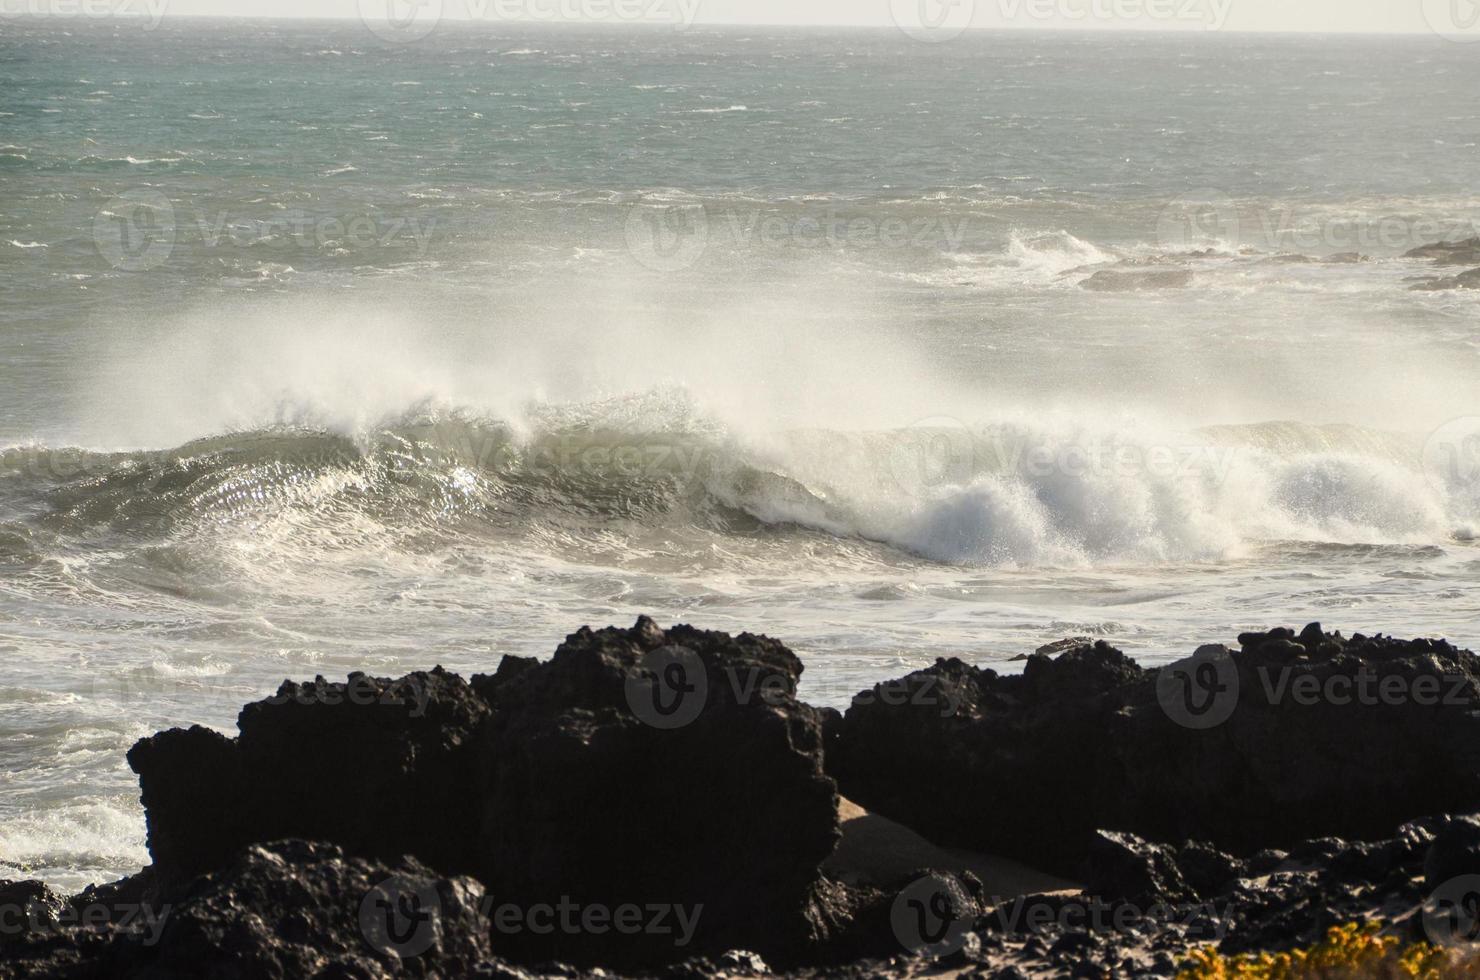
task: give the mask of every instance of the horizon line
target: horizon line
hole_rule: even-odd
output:
[[[1022,33],[1104,35],[1128,34],[1179,37],[1247,36],[1408,38],[1431,37],[1437,40],[1450,40],[1432,29],[1386,30],[1339,29],[1307,30],[1280,28],[1211,29],[1194,27],[1088,27],[1074,22],[1051,26],[987,25],[962,28],[961,35]],[[679,32],[712,28],[861,31],[903,33],[899,26],[888,24],[757,22],[729,20],[706,21],[687,24],[656,19],[642,20],[551,18],[481,18],[443,14],[441,24],[476,26],[621,29],[638,28],[668,28]],[[138,21],[162,23],[166,20],[197,20],[344,24],[358,22],[365,25],[390,23],[390,19],[328,14],[166,13],[154,18],[148,12],[113,11],[101,14],[24,11],[0,16],[0,21],[130,22]]]

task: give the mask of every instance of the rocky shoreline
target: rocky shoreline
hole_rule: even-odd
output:
[[[858,694],[847,713],[814,708],[797,697],[803,663],[777,639],[659,626],[644,617],[632,628],[572,633],[547,662],[506,656],[494,673],[465,679],[438,669],[393,680],[353,675],[345,682],[285,683],[274,697],[242,708],[236,739],[199,727],[142,739],[127,756],[140,778],[153,864],[138,875],[64,899],[37,882],[0,882],[0,977],[609,977],[965,975],[987,977],[1212,976],[1209,957],[1294,952],[1337,937],[1407,964],[1361,975],[1471,976],[1480,958],[1480,658],[1444,642],[1280,629],[1240,636],[1238,647],[1205,646],[1181,663],[1147,670],[1107,644],[1068,644],[1007,677],[953,659]]]

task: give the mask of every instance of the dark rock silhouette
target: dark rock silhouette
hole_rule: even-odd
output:
[[[643,935],[618,943],[599,935],[524,937],[523,955],[584,963],[676,960],[746,944],[770,956],[800,956],[832,933],[827,903],[815,894],[819,867],[838,841],[836,787],[823,771],[821,714],[793,696],[803,665],[784,645],[763,636],[717,634],[679,626],[665,632],[645,618],[634,629],[583,630],[569,637],[549,662],[521,668],[493,693],[500,707],[484,730],[480,756],[484,881],[515,902],[551,901],[565,894],[584,904],[657,903],[701,910],[691,949],[675,947],[672,935]]]
[[[1093,291],[1119,292],[1164,289],[1181,289],[1190,286],[1193,280],[1193,272],[1184,269],[1125,271],[1100,270],[1079,284],[1082,288]]]
[[[239,717],[240,738],[233,740],[207,729],[173,730],[140,741],[128,754],[129,764],[138,772],[149,825],[149,847],[159,875],[180,881],[223,866],[246,844],[292,837],[333,842],[358,855],[393,859],[409,853],[450,873],[468,873],[476,864],[477,801],[470,740],[490,711],[466,681],[439,668],[392,681],[354,674],[344,683],[284,683],[275,697],[244,707]]]
[[[488,923],[482,912],[483,890],[472,878],[445,879],[413,860],[382,864],[350,857],[333,845],[288,841],[246,847],[229,866],[197,879],[176,894],[142,893],[129,902],[99,899],[88,907],[111,911],[117,921],[91,927],[80,922],[62,930],[29,930],[0,955],[0,976],[143,978],[169,980],[202,977],[375,977],[393,974],[410,977],[466,976],[501,967],[490,952]]]
[[[284,685],[276,698],[243,709],[238,740],[199,728],[145,738],[129,754],[143,787],[154,867],[65,900],[37,882],[0,882],[0,977],[87,978],[478,976],[496,978],[574,977],[601,967],[649,977],[762,976],[774,967],[801,977],[923,976],[971,969],[988,976],[1174,975],[1199,943],[1230,954],[1308,946],[1338,924],[1372,919],[1397,938],[1470,950],[1480,938],[1480,774],[1475,657],[1444,642],[1327,634],[1317,625],[1241,635],[1239,650],[1205,646],[1190,660],[1149,671],[1102,642],[1029,657],[1021,676],[1005,677],[952,660],[861,693],[845,716],[796,701],[801,662],[777,640],[658,626],[644,617],[633,629],[579,630],[547,662],[507,657],[495,673],[466,681],[439,670],[391,681],[353,675],[347,684]],[[860,803],[905,825],[945,866],[852,879],[829,859],[839,835],[837,791],[823,761]],[[954,844],[1063,868],[1086,886],[1039,895],[1000,894],[955,859]]]
[[[769,955],[803,958],[838,934],[848,905],[818,890],[818,868],[838,840],[836,786],[822,769],[822,714],[793,696],[803,665],[785,646],[769,638],[676,628],[667,634],[645,617],[631,630],[579,631],[547,663],[507,657],[495,674],[466,681],[439,669],[393,681],[352,675],[347,683],[284,684],[275,697],[242,709],[237,740],[200,728],[165,732],[136,744],[128,759],[140,776],[156,873],[169,885],[224,867],[248,844],[291,837],[330,842],[357,856],[391,861],[408,854],[449,874],[475,873],[507,902],[526,906],[565,901],[607,907],[668,906],[667,925],[635,931],[518,932],[501,941],[522,956],[590,963],[649,963],[749,946]],[[674,928],[680,910],[694,927]]]
[[[1432,278],[1417,282],[1409,287],[1411,291],[1440,291],[1462,289],[1480,289],[1480,268],[1476,268],[1452,277]]]
[[[1207,647],[1200,662],[1146,671],[1106,644],[1078,648],[1057,658],[1030,657],[1021,676],[1005,676],[950,660],[862,695],[845,716],[827,761],[845,797],[946,844],[1011,855],[1069,876],[1081,872],[1097,829],[1126,831],[1169,844],[1194,839],[1243,855],[1325,834],[1362,839],[1381,837],[1403,821],[1428,814],[1480,810],[1480,717],[1474,713],[1480,660],[1441,641],[1354,637],[1348,640],[1312,626],[1298,636],[1290,629],[1243,635],[1239,652]],[[932,700],[909,694],[927,683],[940,694]]]
[[[1439,265],[1480,265],[1480,237],[1456,241],[1444,241],[1417,247],[1405,253],[1404,258],[1410,258],[1432,260]]]

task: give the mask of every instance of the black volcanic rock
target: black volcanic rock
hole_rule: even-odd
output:
[[[1178,864],[1176,851],[1168,845],[1151,844],[1130,834],[1101,830],[1092,835],[1086,865],[1085,891],[1101,897],[1129,901],[1145,906],[1187,900],[1195,897],[1195,892],[1184,880]]]
[[[747,633],[737,637],[679,626],[665,632],[645,617],[632,629],[583,630],[569,637],[549,662],[520,668],[497,692],[500,708],[485,728],[481,750],[483,878],[500,898],[524,906],[569,898],[580,905],[664,907],[685,909],[695,922],[689,944],[668,932],[626,936],[578,934],[495,936],[495,946],[523,959],[557,958],[578,963],[624,965],[678,960],[740,947],[755,948],[768,957],[797,957],[829,938],[837,923],[819,890],[818,867],[839,840],[835,783],[822,772],[822,715],[793,696],[803,665],[781,642]]]
[[[127,754],[128,763],[140,777],[142,803],[146,812],[149,849],[157,875],[184,880],[225,865],[242,845],[250,841],[246,800],[250,791],[235,741],[213,730],[195,726],[187,730],[172,729],[138,741]]]
[[[358,855],[393,859],[410,853],[443,871],[464,874],[476,865],[477,806],[470,739],[490,710],[465,681],[438,668],[392,681],[353,673],[346,683],[284,683],[275,697],[245,707],[239,715],[240,738],[233,740],[207,729],[172,730],[138,742],[127,757],[140,778],[156,872],[166,879],[183,880],[220,867],[245,844],[292,837],[333,842]]]
[[[510,980],[591,975],[598,967],[673,978],[794,968],[804,977],[924,976],[955,970],[990,976],[1174,976],[1196,944],[1213,942],[1225,953],[1283,950],[1319,941],[1330,926],[1372,919],[1405,940],[1469,941],[1472,875],[1480,874],[1479,660],[1443,642],[1283,629],[1241,635],[1239,651],[1205,646],[1192,660],[1149,671],[1106,644],[1073,643],[1059,656],[1035,655],[1011,678],[951,660],[859,694],[846,715],[809,708],[794,697],[802,663],[779,641],[675,627],[665,632],[645,617],[633,628],[573,633],[548,663],[513,657],[469,683],[439,670],[388,682],[353,674],[348,684],[284,685],[277,697],[243,710],[236,741],[204,729],[164,732],[135,746],[156,867],[63,901],[35,882],[0,883],[0,908],[34,908],[21,934],[0,934],[0,977],[87,978],[477,976]],[[1006,854],[1086,883],[1085,892],[1011,897],[960,869],[924,868],[906,878],[843,884],[818,871],[839,837],[837,788],[830,771],[857,802],[940,844]]]
[[[823,714],[795,700],[801,662],[777,640],[677,628],[666,633],[645,617],[631,630],[582,631],[570,637],[547,663],[506,657],[496,672],[467,682],[440,669],[392,681],[352,674],[347,683],[284,684],[275,697],[242,709],[237,740],[200,728],[165,732],[138,743],[128,755],[143,790],[155,876],[166,890],[227,866],[247,845],[288,838],[324,841],[358,857],[391,861],[410,855],[445,874],[474,874],[491,887],[502,909],[571,905],[598,917],[637,909],[641,928],[515,929],[494,931],[495,947],[527,962],[558,959],[646,966],[747,947],[780,958],[816,955],[841,935],[859,902],[841,886],[822,883],[818,867],[839,839],[835,783],[823,773]]]
[[[1092,831],[1117,826],[1097,813],[1114,802],[1095,795],[1108,792],[1113,773],[1100,772],[1108,732],[1112,730],[1126,690],[1145,681],[1146,671],[1103,642],[1071,650],[1055,660],[1040,654],[1029,658],[1021,675],[1004,677],[953,659],[863,693],[845,715],[836,744],[829,749],[828,764],[844,795],[871,811],[905,824],[937,843],[1011,855],[1037,866],[1077,873]]]
[[[949,660],[860,696],[846,715],[828,755],[829,768],[846,796],[943,844],[1006,854],[1071,877],[1082,872],[1097,830],[1124,831],[1167,845],[1197,839],[1237,854],[1287,847],[1319,835],[1376,840],[1407,820],[1428,814],[1480,810],[1480,700],[1476,694],[1480,660],[1441,641],[1339,636],[1313,627],[1243,635],[1239,652],[1207,647],[1197,661],[1146,672],[1103,643],[1050,658],[1031,657],[1021,677],[1004,676]],[[935,702],[904,696],[907,689],[927,684],[942,694]]]
[[[152,897],[138,905],[114,905],[115,912],[143,908],[121,922],[92,927],[82,924],[30,934],[0,952],[0,977],[103,978],[129,980],[182,980],[199,977],[241,978],[356,977],[453,977],[501,967],[490,954],[488,922],[481,910],[483,890],[472,878],[446,879],[412,860],[384,864],[349,857],[332,845],[285,841],[249,847],[224,869],[200,878],[168,898]]]
[[[1288,950],[1318,942],[1333,925],[1372,920],[1405,942],[1421,940],[1474,951],[1473,905],[1458,904],[1459,918],[1429,915],[1438,896],[1462,903],[1466,896],[1424,883],[1424,872],[1449,860],[1444,828],[1463,826],[1459,851],[1471,854],[1472,819],[1441,816],[1410,823],[1379,842],[1349,842],[1326,837],[1302,842],[1270,866],[1265,856],[1241,862],[1196,843],[1167,848],[1124,835],[1102,835],[1113,873],[1082,893],[1025,895],[983,908],[987,889],[973,877],[926,870],[902,878],[885,889],[853,892],[853,924],[835,966],[775,974],[757,954],[734,949],[634,975],[673,978],[782,975],[803,978],[925,977],[952,974],[1065,978],[1116,976],[1174,977],[1196,947],[1210,942],[1225,955]],[[497,957],[498,928],[489,941],[488,911],[498,907],[473,879],[445,879],[414,861],[388,863],[352,858],[330,845],[284,841],[247,848],[226,867],[161,899],[144,876],[61,903],[75,910],[69,924],[52,923],[67,914],[55,897],[32,883],[0,886],[0,896],[39,898],[51,912],[36,918],[39,927],[0,944],[0,978],[182,980],[188,977],[484,977],[496,980],[624,976],[549,963],[525,970]],[[100,925],[82,926],[75,917],[84,897],[115,907]],[[1211,861],[1223,882],[1196,895],[1165,884],[1179,880],[1190,886]],[[143,903],[146,914],[130,917],[131,903]]]
[[[1423,870],[1427,886],[1432,889],[1442,886],[1445,882],[1464,876],[1480,876],[1480,819],[1475,816],[1462,816],[1445,821],[1437,828],[1431,845],[1426,855]]]
[[[27,932],[54,930],[65,916],[68,904],[43,883],[35,880],[16,881],[0,880],[0,945],[21,940]]]

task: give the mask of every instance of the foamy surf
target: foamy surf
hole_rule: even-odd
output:
[[[141,860],[144,826],[123,754],[138,734],[198,723],[230,731],[240,707],[293,678],[445,667],[485,674],[503,653],[544,656],[571,627],[656,619],[782,636],[807,662],[803,696],[829,706],[944,655],[1011,672],[1014,657],[1077,635],[1105,639],[1150,664],[1278,622],[1476,642],[1479,485],[1473,465],[1480,292],[1413,248],[1480,234],[1472,165],[1432,79],[1475,92],[1480,64],[1465,47],[1417,38],[1199,41],[1134,34],[1053,37],[1010,31],[925,46],[898,32],[589,31],[445,21],[413,44],[380,43],[358,21],[199,25],[169,16],[147,33],[91,18],[7,20],[0,65],[12,65],[0,162],[7,182],[0,256],[0,630],[16,792],[0,800],[0,861],[51,880],[114,879]],[[1442,137],[1416,166],[1406,133]],[[1217,132],[1192,119],[1218,93]]]

